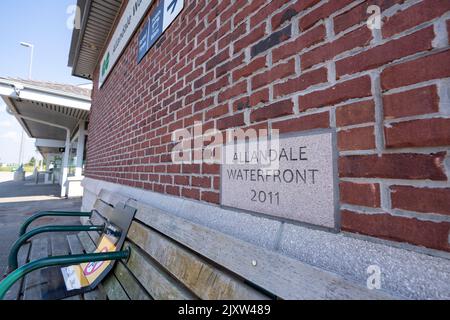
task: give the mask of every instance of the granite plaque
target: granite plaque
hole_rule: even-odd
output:
[[[276,146],[268,144],[264,147],[249,147],[249,142],[243,147],[238,147],[228,144],[224,149],[225,161],[221,168],[221,205],[298,221],[329,228],[337,228],[338,199],[337,190],[337,168],[333,147],[334,133],[329,132],[310,135],[281,135]]]

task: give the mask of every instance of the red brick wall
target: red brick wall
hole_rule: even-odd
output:
[[[192,128],[194,121],[202,121],[205,128],[264,127],[279,129],[283,132],[304,131],[320,128],[336,128],[338,134],[339,168],[343,230],[442,250],[449,251],[450,209],[449,157],[450,133],[450,0],[408,1],[404,0],[340,1],[303,0],[297,1],[188,0],[183,12],[138,66],[136,34],[101,90],[95,85],[89,135],[87,176],[93,178],[212,203],[219,204],[219,166],[202,164],[180,166],[170,163],[171,133],[180,128]],[[367,7],[373,4],[380,6],[385,17],[382,30],[370,30],[367,26]]]

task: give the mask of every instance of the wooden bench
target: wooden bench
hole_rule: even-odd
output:
[[[271,299],[391,299],[392,297],[380,291],[373,291],[348,281],[334,274],[321,270],[296,260],[237,239],[200,225],[193,223],[127,197],[102,190],[93,207],[98,211],[89,218],[82,218],[82,224],[86,225],[99,223],[104,215],[120,202],[137,209],[124,246],[132,248],[128,262],[118,261],[110,275],[94,291],[71,298],[82,300],[118,300],[217,299],[229,300],[240,299],[254,299],[258,300]],[[78,234],[60,235],[37,239],[20,252],[20,263],[50,255],[73,254],[93,251],[100,234],[96,232],[83,232]],[[41,290],[45,290],[45,284],[41,283],[38,271],[28,276],[8,293],[8,299],[39,299]]]

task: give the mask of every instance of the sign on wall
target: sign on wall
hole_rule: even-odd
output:
[[[153,0],[129,0],[124,12],[118,24],[108,45],[104,55],[101,61],[99,80],[99,87],[101,87],[121,55],[134,32],[139,25],[141,21],[153,2]]]
[[[155,43],[182,11],[184,7],[184,0],[163,0],[154,11],[149,18],[139,36],[138,53],[138,64],[146,54]]]
[[[334,229],[338,227],[336,216],[338,211],[336,162],[333,147],[334,135],[330,132],[317,134],[311,135],[281,136],[276,148],[270,147],[263,151],[249,151],[249,147],[239,148],[225,147],[226,157],[232,161],[226,161],[221,168],[221,205],[256,212]],[[277,166],[268,166],[264,164],[269,160],[275,162]]]

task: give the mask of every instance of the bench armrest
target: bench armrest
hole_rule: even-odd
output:
[[[43,211],[35,214],[26,220],[22,225],[20,229],[19,236],[23,236],[25,234],[28,227],[31,223],[40,218],[45,217],[51,216],[56,217],[90,217],[92,216],[92,212],[78,212],[58,211]]]
[[[126,249],[128,250],[114,252],[104,253],[83,254],[79,255],[60,256],[45,258],[31,262],[17,269],[5,278],[0,284],[0,300],[3,300],[6,293],[17,281],[29,273],[36,270],[48,267],[57,266],[64,266],[85,263],[103,261],[112,261],[129,259],[130,253],[130,249]]]
[[[104,231],[105,225],[84,226],[80,225],[73,225],[69,226],[46,226],[34,229],[31,231],[23,235],[15,242],[11,248],[9,255],[8,262],[8,272],[18,269],[18,261],[17,256],[19,251],[23,244],[31,238],[39,234],[45,233],[64,232],[80,232],[84,231],[88,232],[95,231]]]

